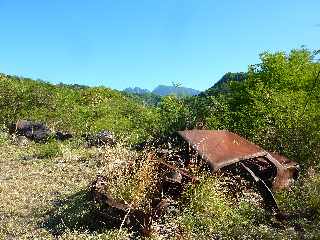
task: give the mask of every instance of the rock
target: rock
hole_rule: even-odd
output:
[[[69,139],[73,137],[74,136],[70,133],[66,132],[56,131],[55,134],[55,139],[60,141],[64,141]]]
[[[15,124],[11,124],[9,127],[9,133],[11,134],[15,134],[18,136],[24,136],[29,139],[31,140],[38,141],[44,141],[48,139],[50,135],[51,132],[47,126],[41,123],[25,120],[18,120]]]
[[[116,142],[116,140],[112,132],[105,130],[104,130],[92,135],[84,135],[86,142],[88,147],[97,146],[113,146]]]

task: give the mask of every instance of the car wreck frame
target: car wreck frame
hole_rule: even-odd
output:
[[[194,150],[193,152],[207,162],[214,172],[220,169],[231,166],[240,166],[244,172],[251,177],[262,197],[264,201],[266,209],[274,213],[276,217],[280,219],[284,216],[281,212],[278,206],[271,190],[265,180],[265,169],[273,174],[272,187],[275,190],[280,190],[288,187],[298,175],[299,169],[299,165],[285,157],[275,153],[271,153],[250,142],[236,134],[227,131],[203,130],[187,130],[177,132],[189,145]],[[187,183],[199,183],[198,178],[189,173],[188,166],[181,168],[169,163],[164,155],[150,151],[147,156],[150,161],[154,161],[158,163],[158,172],[162,176],[159,180],[157,187],[158,190],[152,201],[152,209],[148,212],[144,212],[126,203],[117,201],[108,193],[108,189],[106,177],[100,176],[91,184],[90,189],[92,200],[100,205],[99,211],[101,216],[108,222],[113,222],[117,225],[125,225],[133,230],[145,236],[149,236],[152,221],[158,219],[169,205],[168,196],[173,200],[180,197]]]
[[[245,161],[254,160],[259,164],[267,161],[271,164],[275,171],[275,175],[273,179],[272,187],[275,191],[288,188],[297,177],[300,169],[299,165],[295,162],[283,156],[276,153],[271,153],[252,143],[237,134],[224,130],[186,130],[177,132],[210,166],[214,171],[234,164],[240,162],[244,163]],[[259,172],[254,171],[259,177]]]

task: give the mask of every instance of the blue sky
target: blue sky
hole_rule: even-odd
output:
[[[253,0],[240,1],[188,0],[86,0],[0,0],[0,72],[39,79],[55,83],[75,83],[95,86],[100,85],[118,89],[136,86],[151,89],[160,84],[180,83],[184,86],[202,90],[211,86],[226,72],[246,71],[248,64],[259,63],[259,53],[266,51],[290,50],[304,45],[312,49],[320,49],[320,0],[271,0],[267,1]]]

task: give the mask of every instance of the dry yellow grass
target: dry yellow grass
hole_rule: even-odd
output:
[[[127,157],[132,157],[131,153],[121,147],[117,147],[111,151],[108,149],[103,150],[95,148],[91,149],[85,149],[81,148],[73,149],[67,145],[60,144],[63,155],[61,157],[50,159],[39,159],[35,158],[34,153],[35,144],[23,147],[10,144],[8,141],[0,144],[0,239],[54,239],[53,231],[45,223],[50,215],[56,211],[57,207],[71,196],[81,193],[94,179],[97,174],[106,174],[119,166],[127,160],[124,153],[127,153]],[[71,230],[67,230],[58,238],[65,239],[106,239],[119,237],[123,238],[127,235],[125,232],[119,233],[111,230],[100,234]],[[122,157],[122,162],[114,161]],[[111,162],[115,164],[104,164]]]

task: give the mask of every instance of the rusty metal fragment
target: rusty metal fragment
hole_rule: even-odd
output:
[[[160,176],[155,187],[156,189],[153,194],[151,204],[151,209],[147,211],[144,211],[138,208],[118,199],[114,199],[109,192],[108,180],[106,176],[97,176],[96,180],[90,185],[90,193],[91,199],[99,208],[98,212],[100,216],[106,224],[112,227],[118,227],[125,226],[134,231],[144,236],[149,236],[152,222],[160,218],[169,206],[175,203],[175,200],[180,197],[182,192],[184,191],[184,187],[187,182],[195,182],[198,180],[186,172],[170,164],[164,162],[160,160],[154,159],[154,154],[151,153],[147,156],[159,165],[157,169],[159,176]]]
[[[99,205],[99,213],[105,222],[109,227],[119,227],[123,225],[127,227],[136,232],[144,233],[149,231],[151,222],[150,214],[137,209],[130,205],[118,200],[113,199],[108,190],[107,182],[107,178],[103,176],[98,176],[96,180],[91,184],[90,189],[90,194],[93,202]]]
[[[241,161],[241,166],[250,174],[256,183],[258,187],[258,189],[260,193],[263,198],[267,208],[268,208],[273,212],[279,214],[280,212],[279,208],[277,204],[274,196],[271,190],[270,189],[263,180],[256,175],[250,168],[243,163]]]
[[[299,167],[297,163],[288,159],[285,157],[278,154],[268,152],[257,145],[250,142],[238,135],[224,130],[187,130],[178,132],[180,136],[189,143],[192,148],[205,160],[206,160],[214,171],[241,161],[246,161],[250,160],[258,163],[258,165],[265,165],[265,160],[275,168],[275,175],[272,183],[273,189],[278,190],[289,187],[291,183],[297,176],[299,171]],[[261,177],[263,174],[261,171],[260,173]]]

